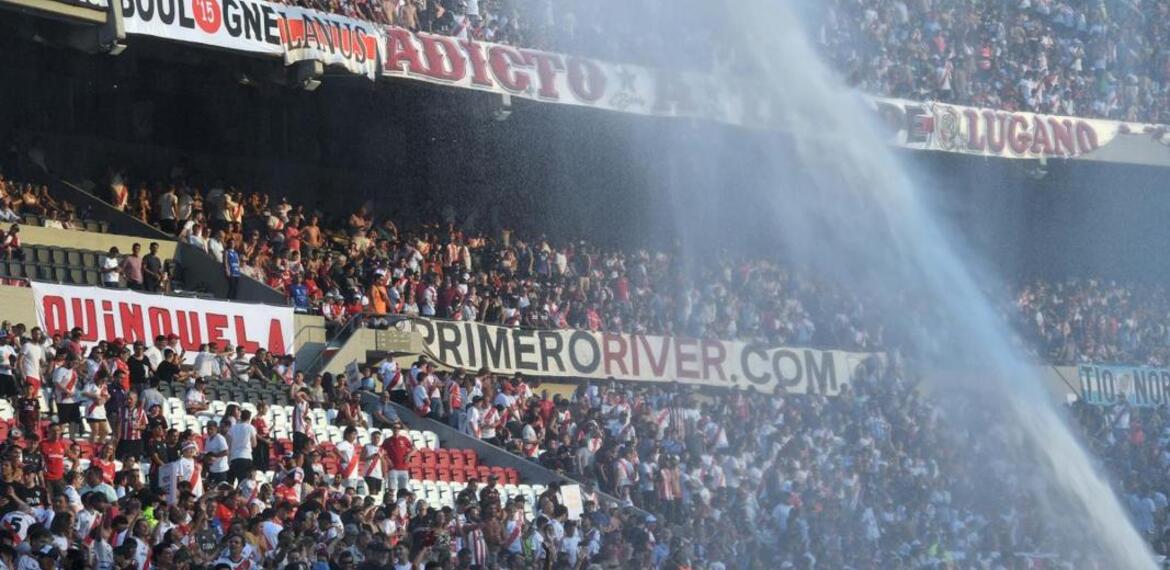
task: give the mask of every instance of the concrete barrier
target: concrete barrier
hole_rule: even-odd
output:
[[[129,254],[134,243],[141,244],[141,255],[146,255],[149,251],[149,243],[154,242],[159,243],[159,256],[165,260],[174,259],[177,245],[173,240],[147,238],[129,235],[90,232],[77,230],[66,230],[25,225],[21,225],[20,235],[24,244],[47,246],[84,250],[108,251],[110,247],[117,247],[122,254]]]

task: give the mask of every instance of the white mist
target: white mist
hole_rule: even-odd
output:
[[[1115,570],[1156,568],[1148,547],[1135,531],[1109,485],[1102,479],[1040,384],[1034,369],[1013,350],[1005,324],[975,280],[975,264],[960,254],[960,248],[928,205],[929,190],[916,188],[871,122],[871,116],[854,94],[829,71],[811,45],[792,6],[782,0],[749,0],[731,5],[734,32],[753,48],[766,90],[775,98],[784,129],[795,141],[768,150],[772,164],[759,170],[776,179],[763,181],[777,188],[769,204],[751,204],[774,214],[776,232],[796,262],[884,298],[881,308],[917,331],[917,364],[928,370],[965,370],[965,373],[933,373],[934,391],[947,395],[956,412],[975,405],[994,412],[1000,426],[959,425],[955,428],[970,433],[988,432],[986,445],[995,445],[1016,480],[1042,504],[1051,548],[1073,547]],[[1005,482],[994,478],[989,468],[979,495],[989,497],[1001,492]],[[702,208],[716,203],[718,197],[691,196],[679,202]],[[900,305],[909,299],[919,306],[914,323]],[[674,141],[668,144],[708,144],[715,155],[717,142]],[[799,180],[805,187],[788,188]]]

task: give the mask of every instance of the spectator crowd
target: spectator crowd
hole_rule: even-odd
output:
[[[362,374],[382,376],[396,401],[405,399],[414,411],[583,482],[588,492],[597,489],[650,512],[650,545],[636,546],[629,567],[668,567],[677,545],[684,545],[698,567],[783,568],[1103,568],[1104,562],[1041,522],[1041,504],[1015,471],[1005,465],[987,431],[950,419],[894,366],[885,366],[875,359],[836,397],[782,393],[767,397],[748,391],[698,391],[685,387],[613,382],[584,384],[569,395],[549,395],[535,379],[458,371],[443,373],[421,358],[408,372],[364,370]],[[1166,407],[1096,406],[1077,401],[1065,410],[1106,470],[1140,534],[1160,557],[1170,552],[1170,492],[1163,475],[1170,462],[1170,427]],[[996,412],[975,409],[976,425],[995,425]],[[975,478],[1005,481],[994,492]]]
[[[904,569],[1094,567],[1093,555],[1062,543],[1036,523],[1039,505],[1010,478],[996,497],[971,492],[996,464],[994,447],[971,445],[982,437],[949,428],[939,408],[893,365],[873,359],[835,396],[694,390],[685,386],[595,382],[553,394],[535,378],[456,370],[444,372],[422,357],[406,368],[390,357],[349,377],[305,376],[287,359],[206,345],[190,360],[173,338],[160,337],[153,343],[81,342],[81,331],[47,339],[39,329],[0,322],[0,393],[17,413],[0,451],[0,562],[9,568],[252,568],[549,569],[900,568]],[[451,506],[428,505],[405,485],[414,444],[401,433],[400,405],[582,482],[583,513],[572,520],[555,483],[529,509],[517,499],[501,501],[497,480],[470,480]],[[1137,528],[1160,555],[1170,546],[1170,513],[1161,474],[1170,462],[1170,440],[1165,409],[1076,405],[1069,412],[1100,460],[1111,470]],[[262,402],[254,413],[231,404],[198,434],[173,424],[160,388],[179,389],[189,415],[211,409],[207,389],[228,384],[267,383],[287,391],[293,404],[291,441],[276,441]],[[314,408],[325,409],[346,440],[331,448],[320,445],[307,418]],[[356,444],[357,428],[393,429],[393,435]]]
[[[143,183],[136,192],[147,221],[214,257],[230,278],[251,277],[283,292],[298,311],[322,314],[333,332],[358,318],[370,325],[385,324],[387,315],[420,316],[532,328],[572,328],[606,332],[748,340],[769,344],[836,348],[862,352],[904,349],[899,333],[887,329],[874,301],[846,288],[794,271],[765,258],[726,254],[704,267],[684,269],[676,255],[664,251],[607,249],[583,240],[556,241],[538,233],[524,235],[508,228],[492,233],[466,230],[454,223],[425,223],[409,226],[389,217],[377,217],[364,205],[343,216],[286,200],[270,201],[268,194],[214,186],[205,192],[185,184],[168,184],[154,189]],[[1021,347],[1043,361],[1064,365],[1084,362],[1170,365],[1170,292],[1164,286],[1074,279],[1020,283],[1013,292],[1015,304],[1002,307],[1005,320],[1012,324]],[[118,274],[127,275],[124,261]]]
[[[1170,4],[1165,0],[1028,0],[993,2],[954,0],[829,0],[808,6],[808,30],[824,55],[852,86],[871,94],[1010,110],[1164,124],[1170,123],[1170,52],[1163,47],[1170,36]],[[750,73],[749,49],[730,24],[731,16],[719,7],[698,4],[685,10],[670,10],[657,1],[632,6],[609,1],[422,0],[340,1],[302,0],[304,6],[413,30],[578,54],[605,59],[712,72]],[[685,42],[669,41],[674,37],[687,37]]]

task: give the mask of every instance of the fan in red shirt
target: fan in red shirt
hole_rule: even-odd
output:
[[[61,438],[61,428],[57,425],[51,425],[48,430],[48,436],[40,445],[40,450],[44,458],[44,464],[45,468],[44,479],[49,482],[62,482],[65,474],[65,463],[68,447]]]
[[[391,465],[388,480],[388,489],[394,490],[405,488],[409,481],[409,460],[415,452],[415,448],[409,437],[402,433],[402,423],[398,422],[393,425],[393,434],[382,442],[382,449],[386,451]]]

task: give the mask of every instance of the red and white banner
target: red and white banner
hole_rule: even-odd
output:
[[[282,15],[279,23],[286,64],[313,60],[320,61],[328,66],[338,66],[352,73],[365,76],[371,80],[375,79],[380,65],[379,50],[382,44],[382,31],[370,23],[308,9],[286,6],[277,6]]]
[[[142,341],[149,346],[158,335],[176,335],[191,362],[202,344],[214,342],[221,348],[226,345],[243,346],[249,355],[261,348],[276,354],[292,354],[294,338],[294,312],[292,308],[140,293],[126,290],[52,284],[33,281],[32,286],[38,325],[49,335],[60,333],[66,336],[75,326],[82,330],[84,342],[89,343],[119,339],[127,343]]]
[[[767,394],[782,389],[790,393],[813,393],[835,395],[863,369],[885,361],[882,355],[772,346],[706,339],[598,333],[582,330],[528,330],[482,324],[417,318],[401,321],[399,326],[419,334],[427,357],[445,366],[475,371],[485,367],[498,375],[520,373],[541,377],[583,378],[601,380],[609,378],[650,382],[677,382],[704,386],[750,388]]]
[[[945,104],[870,97],[869,102],[889,136],[891,143],[907,148],[930,150],[1013,159],[1066,158],[1100,158],[1108,145],[1123,135],[1164,146],[1170,139],[1166,126],[996,110]],[[1125,161],[1124,153],[1113,153],[1107,160]]]
[[[474,40],[412,32],[403,28],[391,27],[385,30],[383,76],[407,78],[431,83],[503,94],[544,102],[580,106],[645,115],[700,118],[746,126],[766,126],[763,102],[752,98],[752,92],[743,89],[743,82],[704,74],[665,72],[639,66],[609,63],[587,58]]]
[[[142,34],[257,54],[282,57],[287,64],[314,60],[374,79],[378,76],[409,79],[545,102],[652,116],[704,119],[743,127],[784,130],[782,114],[768,92],[748,77],[662,70],[454,37],[417,33],[398,27],[379,28],[373,24],[331,14],[259,0],[121,0],[128,34]],[[865,96],[860,96],[879,116],[894,146],[1014,159],[1079,158],[1170,166],[1170,153],[1162,152],[1170,142],[1170,131],[1166,126],[1035,114]],[[1115,149],[1109,146],[1125,135],[1145,148],[1137,151],[1125,144]]]

